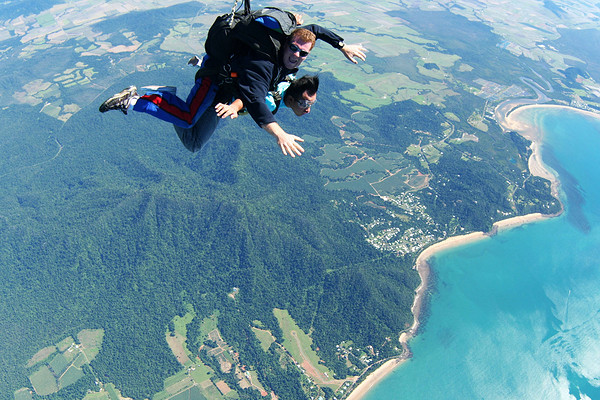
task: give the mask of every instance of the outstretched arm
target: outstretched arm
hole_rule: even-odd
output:
[[[261,126],[263,129],[275,137],[284,155],[289,155],[292,157],[299,156],[305,151],[298,142],[303,142],[304,140],[297,136],[289,134],[282,129],[280,125],[276,122],[272,122]]]
[[[317,40],[322,40],[341,51],[347,59],[356,64],[358,63],[357,58],[363,61],[366,61],[365,49],[362,45],[358,44],[351,45],[345,44],[343,38],[332,31],[315,24],[311,24],[303,27],[316,34]]]

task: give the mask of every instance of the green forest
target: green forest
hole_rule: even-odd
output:
[[[188,349],[209,365],[213,361],[202,352],[201,325],[203,320],[218,313],[218,330],[244,363],[256,370],[263,386],[283,399],[308,399],[299,371],[283,361],[276,343],[264,351],[251,328],[259,321],[281,343],[283,335],[272,309],[286,309],[300,328],[312,336],[315,352],[340,380],[351,372],[335,348],[343,342],[373,348],[374,361],[398,355],[396,338],[413,323],[411,308],[419,278],[413,267],[418,252],[403,253],[379,249],[365,239],[390,227],[401,232],[418,227],[431,244],[457,232],[490,231],[493,221],[530,212],[557,213],[561,204],[551,196],[549,182],[528,174],[529,142],[514,133],[505,133],[487,117],[488,131],[481,132],[468,123],[469,115],[485,112],[485,101],[455,81],[444,108],[405,100],[374,109],[362,120],[356,115],[357,106],[338,95],[350,86],[323,72],[318,104],[300,122],[283,109],[277,119],[292,133],[307,137],[304,156],[292,159],[282,156],[274,140],[247,117],[223,122],[206,147],[194,155],[183,148],[171,126],[140,114],[97,113],[100,102],[125,86],[161,83],[178,86],[184,96],[194,72],[182,67],[181,55],[157,52],[152,61],[164,68],[128,74],[97,98],[90,95],[89,104],[64,123],[39,111],[40,106],[12,105],[1,109],[0,164],[0,329],[0,399],[13,399],[15,390],[32,385],[29,378],[40,366],[27,366],[34,353],[88,328],[105,331],[100,352],[89,364],[83,365],[80,379],[54,394],[33,399],[82,399],[89,390],[96,391],[96,380],[113,383],[123,395],[136,399],[149,398],[164,389],[165,379],[182,370],[164,337],[174,317],[185,315],[189,304],[197,314],[188,327]],[[427,177],[427,186],[407,191],[406,184],[386,189],[395,196],[409,193],[419,217],[357,185],[351,189],[329,190],[323,169],[347,169],[360,156],[384,170],[396,167],[387,157],[403,158],[403,168]],[[487,59],[465,47],[462,57],[485,66],[483,75],[511,81],[513,73],[536,78],[522,59],[512,65],[510,71],[498,71],[500,52],[495,46]],[[341,174],[350,180],[381,178],[375,169]],[[340,117],[355,136],[345,139],[331,117]],[[323,162],[326,147],[340,149],[337,163]],[[76,87],[63,91],[64,105],[79,95]],[[492,35],[478,24],[469,26],[469,35]],[[255,390],[237,390],[240,399],[260,398]],[[87,62],[96,69],[116,72],[97,59]],[[400,16],[425,25],[424,13]],[[446,41],[440,47],[461,49],[465,42]],[[127,18],[107,21],[104,29],[114,29]],[[184,6],[172,9],[174,19],[190,10]],[[235,379],[223,373],[220,377],[234,387]],[[408,152],[410,146],[419,146],[420,154]],[[12,85],[11,79],[2,79],[3,88]],[[116,62],[134,63],[114,55]],[[449,120],[445,112],[451,111],[457,120]],[[235,300],[227,295],[237,288]],[[434,22],[448,13],[435,14]],[[155,35],[146,28],[141,35]]]
[[[284,398],[299,398],[298,372],[280,367],[275,353],[264,353],[250,329],[252,321],[259,320],[277,337],[280,331],[272,312],[273,308],[287,309],[304,332],[311,332],[322,359],[342,377],[347,373],[346,366],[338,361],[334,347],[346,340],[381,350],[381,356],[394,354],[392,349],[385,350],[386,337],[395,337],[412,322],[411,306],[419,278],[412,268],[415,255],[400,257],[377,250],[364,240],[364,233],[355,218],[376,218],[381,211],[356,200],[356,193],[326,190],[315,156],[321,154],[316,144],[310,144],[305,155],[295,159],[283,157],[271,138],[247,120],[227,122],[198,155],[186,152],[169,125],[136,115],[100,115],[93,104],[62,125],[26,107],[13,107],[0,114],[3,126],[11,127],[1,146],[11,157],[4,159],[0,175],[3,210],[0,221],[2,298],[1,313],[2,357],[6,361],[0,381],[0,394],[29,386],[25,365],[36,351],[84,328],[106,330],[101,352],[91,365],[101,380],[114,383],[127,397],[144,398],[163,389],[163,380],[180,368],[165,341],[166,328],[175,315],[185,315],[184,303],[192,304],[198,315],[190,327],[219,310],[219,330],[247,363],[256,367],[262,383]],[[438,191],[438,199],[429,206],[431,214],[441,221],[450,209],[469,230],[489,227],[489,209],[502,205],[503,182],[491,170],[472,170],[455,191]],[[469,170],[463,162],[448,155],[436,168],[437,179],[458,183],[451,175]],[[88,378],[58,393],[61,398],[81,398],[93,381]],[[446,207],[468,193],[471,198],[487,200],[477,208],[472,206]],[[511,136],[496,135],[515,157],[523,157]],[[322,132],[322,142],[339,141],[333,130]],[[329,114],[325,104],[312,118],[311,124]],[[235,287],[240,288],[235,303],[226,295]],[[152,75],[141,75],[132,79],[152,81]],[[338,114],[345,106],[333,103]],[[534,191],[523,196],[539,195]]]

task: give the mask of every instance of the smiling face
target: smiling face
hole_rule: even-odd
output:
[[[298,68],[301,63],[305,60],[313,46],[311,42],[304,41],[299,38],[295,38],[285,45],[283,52],[283,64],[285,68],[290,69]]]
[[[301,99],[297,100],[290,97],[286,103],[286,105],[293,111],[295,115],[300,116],[310,113],[312,105],[316,102],[317,94],[315,93],[311,95],[306,91],[304,91]]]

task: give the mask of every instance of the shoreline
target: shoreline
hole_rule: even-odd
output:
[[[418,256],[414,267],[420,276],[421,282],[415,292],[415,298],[411,308],[414,318],[412,326],[400,334],[399,341],[404,349],[408,351],[408,343],[416,334],[420,325],[420,314],[422,309],[424,295],[429,283],[430,267],[428,260],[440,252],[495,236],[499,232],[503,232],[527,224],[551,218],[561,214],[562,210],[556,214],[547,215],[539,213],[535,213],[508,218],[494,223],[490,232],[474,232],[463,235],[450,237],[426,247]],[[534,108],[561,108],[581,113],[596,118],[600,118],[599,114],[569,106],[550,104],[534,104],[526,102],[511,101],[512,107],[503,115],[499,117],[498,112],[503,103],[496,108],[497,121],[504,131],[514,131],[532,142],[531,146],[532,154],[529,159],[528,166],[531,174],[547,179],[552,183],[552,193],[558,200],[558,188],[560,183],[556,174],[553,170],[543,163],[541,156],[541,146],[543,138],[543,133],[539,127],[531,125],[517,118],[520,113],[527,109]],[[398,367],[406,362],[407,358],[398,357],[387,361],[366,376],[364,381],[354,388],[346,400],[361,400],[370,390]]]
[[[407,361],[407,359],[396,358],[387,361],[370,373],[367,376],[350,394],[345,400],[361,400],[373,387],[387,376],[400,365]]]
[[[551,218],[557,215],[546,215],[539,213],[534,213],[521,216],[512,217],[495,222],[490,232],[486,233],[479,231],[457,236],[453,236],[426,247],[418,256],[414,267],[417,271],[421,279],[421,283],[416,290],[415,298],[411,310],[414,316],[413,325],[406,331],[400,334],[399,341],[403,348],[408,349],[408,342],[416,336],[420,323],[420,317],[425,293],[428,287],[431,268],[428,260],[440,252],[472,243],[495,236],[498,232],[502,232],[531,223]],[[351,393],[345,400],[360,400],[376,385],[409,359],[398,357],[385,362],[368,375]]]

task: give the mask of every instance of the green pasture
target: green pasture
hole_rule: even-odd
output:
[[[53,373],[52,373],[47,365],[44,365],[34,373],[28,377],[33,387],[37,394],[43,396],[51,394],[56,393],[59,389],[58,385]]]
[[[174,395],[193,386],[195,383],[191,377],[187,376],[186,372],[183,369],[176,374],[166,379],[164,383],[164,390],[160,392],[153,395],[152,400],[165,400],[170,398]]]
[[[105,388],[109,394],[110,400],[119,400],[121,396],[120,395],[119,391],[116,388],[114,384],[110,383],[105,385]]]
[[[201,333],[201,340],[202,342],[207,339],[209,338],[209,333],[217,328],[219,313],[217,312],[208,317],[203,319],[200,329]]]
[[[171,397],[170,400],[206,400],[208,399],[204,396],[203,396],[200,390],[201,389],[196,386],[190,388],[185,391],[180,393],[175,396]]]
[[[169,393],[169,395],[171,395],[179,393],[194,386],[196,384],[192,378],[188,376],[184,376],[181,380],[167,387],[166,386],[165,392]]]
[[[378,118],[375,114],[368,112],[357,112],[352,114],[352,120],[357,123],[364,123],[369,124]],[[368,128],[370,128],[370,125],[367,125]]]
[[[388,153],[377,154],[375,157],[376,162],[381,166],[386,169],[392,171],[399,169],[405,168],[410,166],[410,162],[400,153],[396,152],[386,152]]]
[[[259,380],[258,372],[254,370],[249,371],[249,372],[251,379],[252,384],[262,390],[266,390],[265,389]]]
[[[442,155],[442,152],[433,145],[430,144],[423,147],[422,150],[423,153],[426,157],[429,164],[436,164],[440,159]]]
[[[63,352],[69,348],[74,342],[74,339],[70,336],[64,339],[55,346],[57,346],[59,351],[62,352]]]
[[[374,188],[381,194],[392,194],[401,189],[409,189],[404,182],[408,180],[408,174],[417,173],[411,166],[409,161],[400,153],[394,152],[379,155],[375,158],[365,157],[363,151],[355,147],[349,146],[327,145],[323,147],[324,154],[317,158],[323,165],[340,165],[344,162],[349,163],[346,159],[348,154],[364,157],[353,162],[346,168],[323,168],[320,174],[329,180],[326,187],[331,190],[340,190],[365,191],[376,195]]]
[[[199,362],[197,362],[194,370],[190,371],[190,375],[194,380],[194,381],[199,383],[211,378],[214,374],[214,371],[209,367],[203,363]]]
[[[48,13],[49,14],[40,14],[40,15],[36,17],[36,19],[40,26],[45,27],[51,26],[57,23],[57,22],[52,14]]]
[[[69,366],[69,362],[62,353],[58,353],[52,360],[49,364],[48,364],[50,368],[54,373],[56,376],[60,376],[67,368]]]
[[[369,194],[377,195],[378,194],[371,185],[368,180],[363,177],[353,181],[329,182],[324,187],[329,190],[347,190],[357,192],[365,192]]]
[[[120,400],[121,397],[118,390],[116,388],[113,383],[103,384],[104,391],[100,392],[89,392],[82,400]]]
[[[14,400],[33,400],[33,396],[31,390],[28,388],[22,388],[14,392]]]
[[[57,351],[57,347],[55,346],[48,346],[38,351],[29,361],[25,367],[30,368],[41,362],[46,360],[53,354]]]
[[[91,361],[96,357],[100,350],[101,346],[104,336],[104,329],[86,329],[79,332],[77,336],[79,341],[83,346],[83,351],[87,357],[88,360]]]
[[[53,104],[47,104],[42,110],[43,113],[54,118],[58,118],[62,109],[61,108],[60,106]]]
[[[180,370],[177,374],[167,378],[164,382],[164,390],[154,395],[152,400],[163,400],[170,399],[173,395],[191,387],[194,385],[209,381],[214,374],[214,371],[209,367],[197,359],[188,373],[188,368]],[[222,399],[219,393],[219,397],[207,397],[210,398]]]
[[[452,112],[445,112],[444,115],[446,118],[452,121],[456,122],[460,122],[460,118],[455,114]]]
[[[252,327],[251,329],[252,329],[260,343],[264,351],[267,352],[272,343],[275,341],[270,331],[263,330],[256,328]]]
[[[75,383],[78,380],[84,376],[84,374],[82,370],[74,366],[70,366],[66,371],[59,379],[59,386],[61,389]]]
[[[339,128],[342,128],[347,124],[353,120],[351,120],[338,116],[334,116],[336,115],[332,116],[330,120],[332,124]]]
[[[323,373],[327,373],[332,378],[334,373],[321,363],[321,360],[312,347],[312,339],[305,332],[300,329],[287,310],[274,309],[273,312],[278,321],[283,333],[283,345],[286,349],[299,364],[304,361],[303,353],[307,358],[311,365]],[[291,334],[295,331],[295,335]]]
[[[327,144],[320,149],[325,153],[322,155],[315,158],[321,163],[328,165],[334,164],[335,165],[339,165],[344,163],[346,158],[352,155],[357,156],[361,156],[365,153],[355,147],[351,146],[343,146],[336,144]]]
[[[419,189],[425,187],[427,180],[428,176],[426,175],[422,175],[416,174],[409,177],[408,185],[414,190],[415,189]]]
[[[478,111],[474,111],[468,119],[467,121],[470,125],[479,130],[485,132],[487,132],[488,128],[487,124],[484,121],[484,117]]]
[[[83,352],[79,352],[73,351],[73,354],[76,355],[76,359],[73,361],[73,365],[78,368],[80,368],[84,365],[88,364],[88,362],[86,356]]]
[[[220,392],[214,384],[212,384],[206,388],[202,388],[202,395],[208,400],[221,400],[225,398]],[[232,391],[231,393],[230,391],[230,396],[238,394],[234,391]]]
[[[374,160],[369,158],[364,158],[356,161],[351,165],[345,168],[331,169],[323,169],[321,172],[322,175],[332,180],[340,180],[351,179],[356,176],[364,176],[370,174],[381,175],[381,179],[387,174],[384,168]],[[379,180],[377,178],[373,181]]]
[[[398,172],[397,174],[388,177],[378,182],[371,184],[381,195],[391,195],[406,191],[412,189],[406,185],[407,177]]]
[[[443,70],[437,69],[428,69],[424,67],[424,63],[420,61],[417,65],[417,67],[418,73],[429,78],[437,80],[442,80],[444,79],[446,74],[445,74]]]
[[[90,392],[82,399],[85,400],[119,400],[119,398],[114,398],[110,397],[109,393],[105,391],[103,392]]]
[[[406,154],[413,157],[418,157],[421,153],[421,148],[419,145],[415,144],[411,144],[406,150]]]
[[[164,384],[164,388],[168,388],[176,384],[180,381],[186,378],[186,371],[187,370],[183,369],[176,373],[176,374],[165,379]]]
[[[187,338],[187,325],[195,318],[196,314],[191,305],[187,304],[186,307],[189,311],[183,316],[178,316],[178,315],[173,318],[173,323],[175,328],[175,332],[183,337]]]

